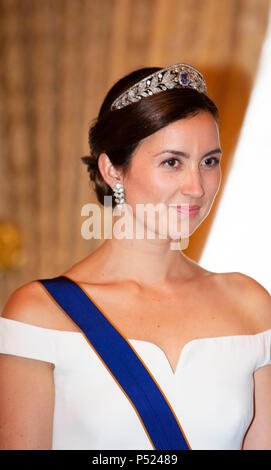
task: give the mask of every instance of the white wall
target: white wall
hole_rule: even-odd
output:
[[[241,272],[250,276],[255,279],[271,293],[271,252],[270,248],[271,238],[271,102],[271,14],[269,25],[263,48],[254,88],[248,108],[234,157],[234,162],[228,176],[212,228],[200,259],[199,264],[205,268],[217,272]]]

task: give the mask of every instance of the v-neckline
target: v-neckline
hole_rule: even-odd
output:
[[[134,339],[128,338],[128,342],[132,341],[133,342],[145,343],[159,350],[165,358],[171,370],[173,376],[175,376],[179,369],[180,365],[183,361],[183,356],[185,356],[186,352],[192,345],[201,343],[206,342],[210,342],[229,341],[233,339],[241,338],[256,337],[263,334],[267,333],[271,333],[271,328],[258,333],[250,334],[244,334],[226,335],[216,336],[204,337],[196,338],[192,339],[185,343],[180,352],[176,365],[175,372],[173,370],[165,352],[164,352],[162,348],[155,343],[148,341],[138,339]]]
[[[184,345],[179,354],[175,369],[174,371],[173,369],[167,355],[161,347],[155,343],[150,341],[138,339],[130,338],[125,338],[127,342],[131,345],[131,343],[139,343],[148,345],[148,347],[151,347],[159,351],[159,352],[164,358],[168,366],[173,377],[175,377],[177,374],[179,367],[179,365],[182,361],[183,357],[185,354],[186,349],[189,349],[190,344],[193,343],[199,339],[193,339],[184,344]],[[203,338],[198,338],[201,339],[205,339]]]
[[[244,334],[226,335],[194,338],[185,343],[180,352],[176,364],[175,371],[172,367],[167,355],[161,347],[155,343],[147,340],[143,340],[134,338],[128,338],[114,323],[103,311],[98,305],[87,291],[78,282],[66,275],[61,276],[68,279],[74,283],[85,293],[88,298],[95,306],[98,310],[109,322],[118,332],[126,341],[132,349],[134,349],[131,343],[134,342],[145,344],[147,344],[156,349],[162,354],[165,359],[170,370],[172,376],[175,377],[179,369],[180,365],[183,360],[183,356],[185,356],[186,350],[190,348],[191,345],[206,341],[221,340],[229,339],[239,337],[245,337],[256,336],[267,332],[271,332],[271,328],[262,332],[251,334]],[[144,362],[142,358],[140,357],[140,361]],[[138,355],[137,350],[136,353]]]

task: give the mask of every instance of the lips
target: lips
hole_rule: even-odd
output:
[[[185,215],[191,215],[189,216],[195,215],[197,214],[200,208],[200,206],[196,205],[187,205],[189,204],[182,205],[174,204],[170,204],[170,206],[175,207],[179,213],[181,213]]]

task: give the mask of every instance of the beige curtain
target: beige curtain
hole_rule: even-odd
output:
[[[209,94],[219,106],[221,117],[221,137],[224,154],[222,173],[225,181],[253,84],[268,20],[270,0],[0,0],[0,231],[0,309],[4,305],[10,293],[18,287],[39,277],[56,276],[91,252],[100,242],[96,240],[85,240],[81,235],[81,207],[86,203],[96,201],[94,194],[90,191],[88,175],[79,157],[88,153],[87,133],[89,125],[96,115],[103,98],[110,86],[124,74],[143,66],[165,66],[179,62],[186,62],[200,69],[206,78]],[[219,197],[212,212],[193,236],[185,253],[193,259],[198,260],[219,202]]]

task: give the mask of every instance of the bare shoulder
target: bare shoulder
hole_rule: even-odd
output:
[[[72,323],[61,310],[49,295],[45,291],[40,282],[34,280],[23,285],[16,289],[9,297],[1,314],[2,317],[18,321],[40,327],[59,330],[70,330],[74,332],[75,328]]]
[[[0,406],[1,410],[0,441],[2,450],[12,450],[16,449],[31,450],[52,449],[52,434],[54,403],[54,381],[53,370],[55,366],[52,362],[33,359],[27,356],[12,353],[0,354],[1,386]],[[32,281],[18,288],[10,295],[2,312],[2,317],[37,326],[50,328],[53,323],[51,317],[50,304],[42,295],[38,281]]]
[[[222,273],[215,276],[215,282],[222,286],[226,294],[233,298],[240,310],[246,311],[249,320],[257,332],[263,331],[271,328],[271,298],[270,294],[265,287],[252,277],[240,272],[231,272],[227,273]]]

